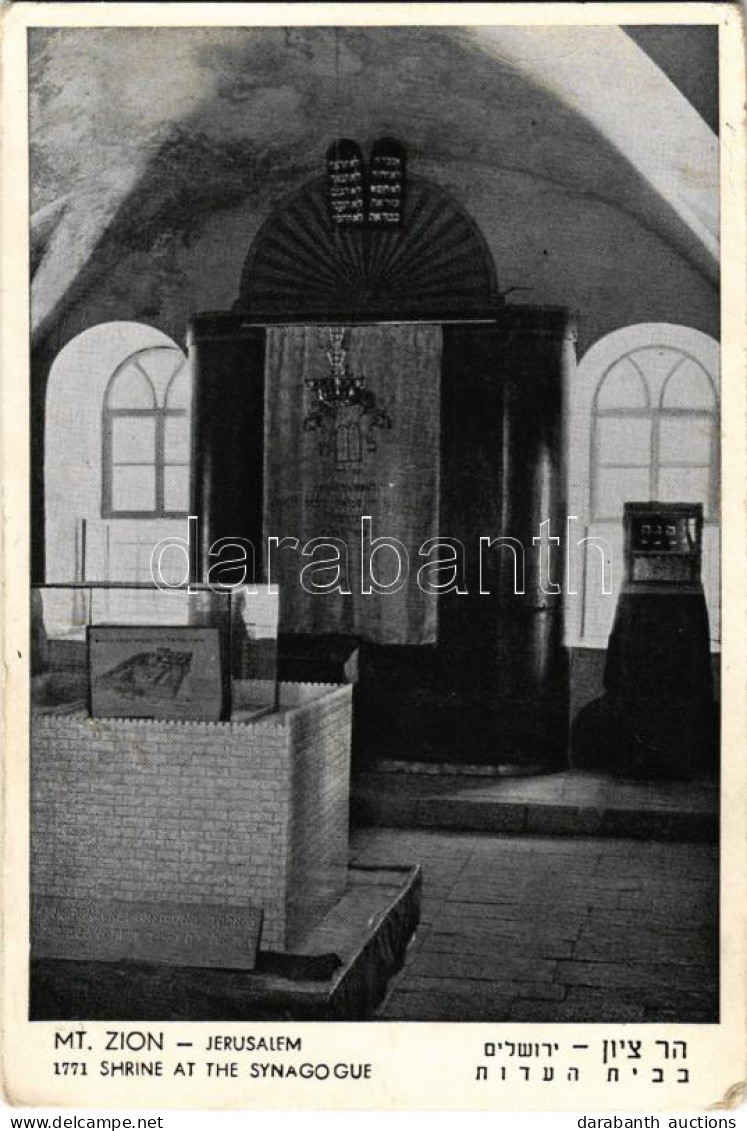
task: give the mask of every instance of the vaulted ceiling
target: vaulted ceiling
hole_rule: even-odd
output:
[[[339,134],[364,139],[392,131],[406,139],[412,164],[469,162],[491,168],[516,170],[603,201],[631,215],[665,239],[707,278],[718,279],[718,146],[715,134],[677,86],[639,45],[619,28],[442,27],[346,28],[269,29],[97,29],[34,31],[30,37],[33,321],[39,333],[77,290],[92,283],[97,248],[114,233],[121,246],[149,251],[169,232],[194,229],[216,212],[251,197],[274,180],[317,175],[327,143]]]

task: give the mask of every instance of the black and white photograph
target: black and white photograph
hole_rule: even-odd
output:
[[[473,1058],[486,1080],[526,1064],[552,1082],[552,1061],[502,1060],[516,1026],[552,1026],[553,1040],[598,1024],[640,1038],[659,1025],[687,1026],[688,1040],[723,1021],[722,774],[726,758],[721,703],[722,546],[729,533],[722,498],[722,369],[720,40],[725,22],[706,5],[684,5],[655,23],[635,4],[617,21],[527,19],[459,23],[458,5],[440,22],[341,19],[256,21],[140,26],[134,4],[128,22],[43,20],[27,29],[29,247],[28,1022],[209,1023],[281,1023],[286,1034],[303,1022],[493,1023]],[[684,1044],[660,1063],[669,1103],[690,1076]],[[604,1081],[626,1080],[634,1052],[605,1048]],[[161,1053],[131,1047],[106,1055],[144,1075]]]

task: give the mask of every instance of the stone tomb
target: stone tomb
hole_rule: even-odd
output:
[[[106,907],[117,909],[119,928],[141,948],[146,905],[156,932],[172,939],[157,950],[162,962],[167,944],[179,955],[192,946],[168,933],[174,926],[157,916],[178,911],[188,917],[195,965],[204,966],[217,947],[221,966],[244,964],[252,954],[247,939],[257,908],[263,909],[262,946],[266,950],[285,951],[325,916],[343,894],[347,882],[351,704],[351,686],[281,684],[279,710],[253,721],[255,702],[268,702],[252,682],[234,685],[234,719],[224,722],[89,718],[86,711],[31,714],[31,888],[46,927],[36,929],[37,943],[60,935],[53,909],[65,906],[73,917],[64,956],[108,960],[116,940],[105,931]],[[89,919],[71,908],[91,909]],[[82,949],[73,954],[74,937]],[[196,941],[203,934],[202,951]]]
[[[46,896],[34,896],[31,909],[31,948],[33,957],[82,960],[150,962],[181,966],[241,969],[255,969],[262,922],[262,908],[251,906],[201,906],[188,904],[101,900],[84,900]]]
[[[225,722],[90,718],[82,705],[57,711],[52,696],[31,716],[31,820],[32,949],[30,1011],[31,1018],[154,1019],[355,1020],[370,1016],[402,962],[419,917],[421,879],[418,868],[348,868],[349,787],[352,686],[280,683],[279,710],[256,718],[256,708],[268,704],[265,690],[249,680],[233,684],[233,718]]]

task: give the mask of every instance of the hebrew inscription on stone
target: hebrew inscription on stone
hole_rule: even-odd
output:
[[[32,898],[31,917],[31,957],[99,961],[139,961],[181,966],[229,968],[250,970],[255,967],[262,925],[262,909],[257,906],[212,906],[159,902],[87,900],[39,895]]]

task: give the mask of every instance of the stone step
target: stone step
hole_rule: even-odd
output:
[[[361,773],[352,782],[351,808],[353,824],[395,828],[426,829],[553,837],[602,837],[715,844],[719,837],[718,790],[712,781],[681,783],[616,781],[602,776],[570,771],[518,783],[509,779],[448,775],[444,776],[369,772]]]

